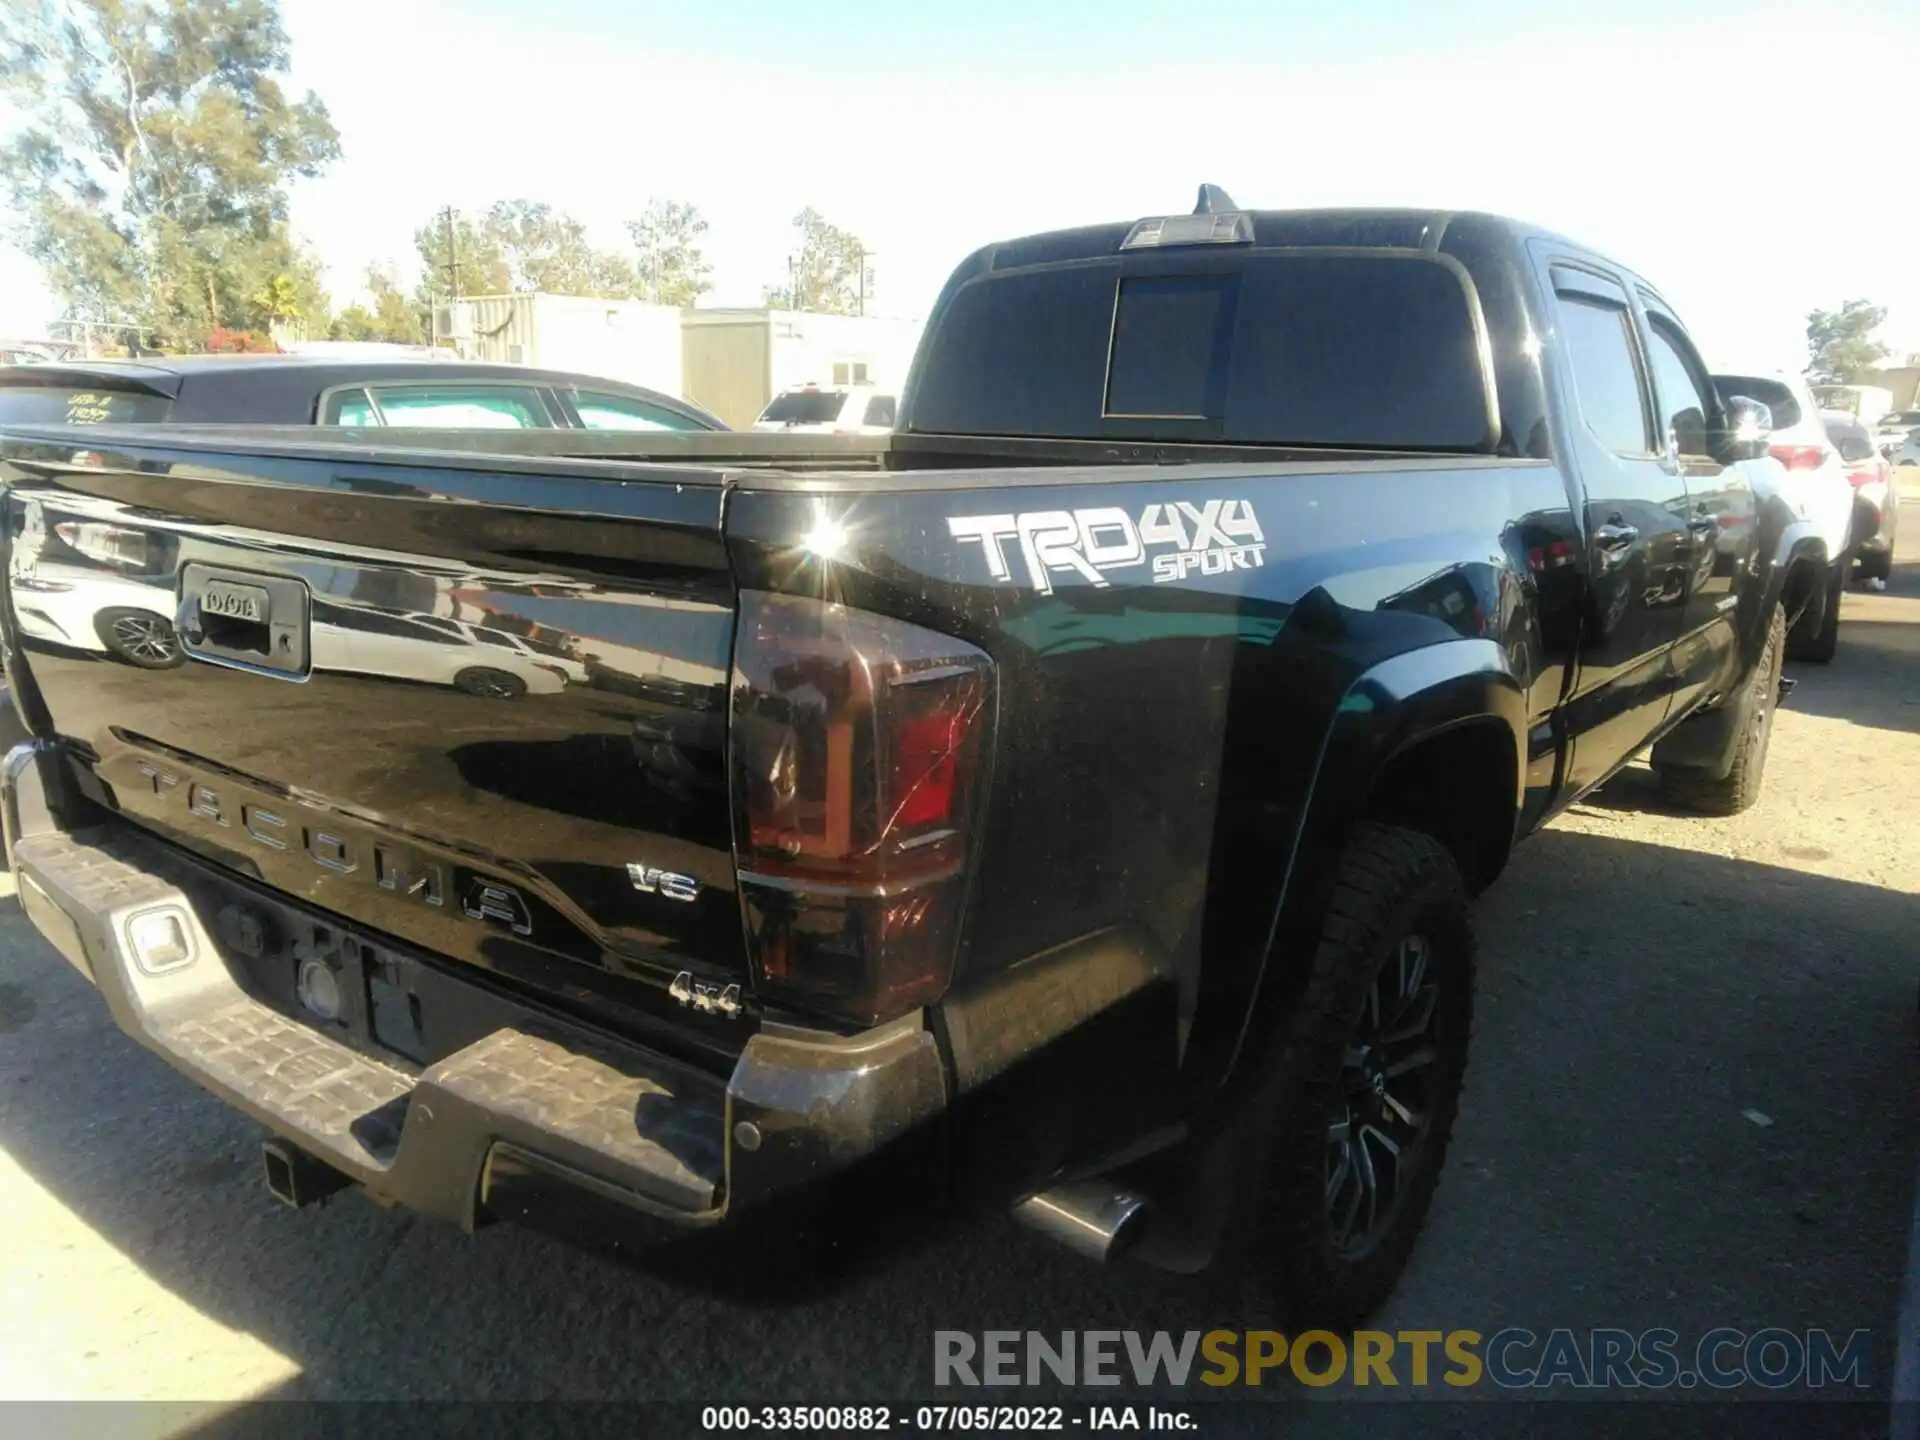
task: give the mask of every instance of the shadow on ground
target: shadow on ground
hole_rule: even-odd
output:
[[[1789,663],[1786,671],[1797,683],[1785,705],[1789,710],[1897,733],[1920,731],[1920,562],[1897,565],[1887,592],[1878,594],[1850,589],[1843,604],[1840,644],[1833,660],[1825,664]],[[1610,811],[1682,815],[1689,813],[1666,800],[1650,767],[1635,763],[1580,800],[1581,806]]]
[[[1879,595],[1850,589],[1843,603],[1840,645],[1832,664],[1789,666],[1789,672],[1801,681],[1788,703],[1795,710],[1849,721],[1855,724],[1902,732],[1920,731],[1920,562],[1897,563],[1887,590]]]
[[[1466,1110],[1429,1232],[1385,1327],[1665,1326],[1693,1336],[1718,1325],[1872,1329],[1882,1394],[1907,1233],[1915,1086],[1913,897],[1881,889],[1728,859],[1555,830],[1533,840],[1480,908],[1484,945],[1480,1008]],[[170,1292],[293,1359],[305,1373],[280,1393],[289,1398],[826,1400],[926,1398],[935,1329],[1204,1329],[1261,1323],[1239,1283],[1182,1283],[1126,1267],[1105,1273],[997,1219],[934,1235],[888,1269],[785,1307],[748,1306],[690,1292],[529,1234],[498,1227],[469,1238],[346,1195],[322,1208],[288,1213],[269,1202],[256,1178],[258,1131],[114,1031],[95,995],[13,917],[4,923],[17,1026],[0,1052],[0,1145],[51,1194]],[[1376,1430],[1357,1407],[1305,1406],[1310,1428]]]

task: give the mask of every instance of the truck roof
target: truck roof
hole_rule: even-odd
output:
[[[1508,231],[1515,239],[1548,238],[1591,253],[1592,249],[1534,224],[1487,212],[1383,207],[1240,210],[1252,222],[1255,245],[1267,247],[1437,248],[1450,225],[1465,218]],[[979,253],[990,256],[990,268],[997,269],[1113,256],[1138,218],[1040,233],[989,244]]]

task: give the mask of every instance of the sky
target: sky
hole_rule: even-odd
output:
[[[337,305],[354,297],[369,262],[415,271],[411,233],[444,204],[475,212],[500,197],[542,200],[578,215],[607,247],[653,195],[694,202],[708,218],[715,287],[704,304],[751,304],[784,275],[794,216],[809,204],[868,244],[882,313],[924,315],[950,268],[979,244],[1044,228],[1189,210],[1200,182],[1218,183],[1248,208],[1373,204],[1493,210],[1543,224],[1615,256],[1663,290],[1717,368],[1799,367],[1807,311],[1862,296],[1890,310],[1883,337],[1901,356],[1920,347],[1920,216],[1910,170],[1891,164],[1920,141],[1908,98],[1920,61],[1914,0],[1756,5],[1700,0],[1616,4],[1505,0],[1187,0],[1182,5],[1124,0],[848,0],[829,8],[756,0],[282,0],[296,87],[320,94],[342,135],[342,161],[293,193],[294,227],[323,258]],[[35,330],[53,309],[30,263],[0,251],[0,334]]]

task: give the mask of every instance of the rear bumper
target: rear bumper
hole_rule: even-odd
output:
[[[56,747],[31,741],[8,753],[0,787],[8,850],[24,911],[46,939],[100,990],[120,1028],[198,1083],[382,1199],[470,1228],[496,1216],[540,1222],[557,1208],[570,1228],[595,1213],[617,1222],[621,1239],[682,1236],[772,1210],[849,1175],[859,1182],[937,1191],[939,1174],[920,1154],[945,1117],[946,1083],[934,1040],[917,1015],[853,1038],[766,1026],[750,1040],[726,1078],[494,996],[486,1000],[487,1034],[422,1068],[302,1021],[260,1000],[246,964],[225,946],[220,915],[235,902],[295,911],[72,797]],[[184,943],[138,947],[134,936],[158,933]]]

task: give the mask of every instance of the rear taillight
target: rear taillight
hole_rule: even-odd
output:
[[[60,522],[53,527],[55,534],[74,550],[100,563],[136,569],[146,568],[150,561],[150,549],[147,535],[140,530],[102,522]]]
[[[1848,468],[1848,478],[1852,485],[1857,488],[1877,483],[1886,483],[1890,477],[1890,466],[1884,458],[1878,458],[1870,464],[1864,463]]]
[[[1826,452],[1818,445],[1777,445],[1770,448],[1769,454],[1789,470],[1818,470],[1824,462]]]
[[[743,592],[732,683],[731,747],[738,875],[755,982],[767,998],[862,1023],[874,1023],[939,997],[951,979],[977,805],[995,716],[994,668],[988,657],[970,644],[896,620],[818,600]]]

